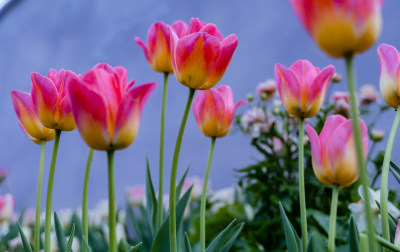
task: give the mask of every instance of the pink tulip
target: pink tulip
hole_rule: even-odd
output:
[[[210,89],[221,79],[230,61],[238,43],[238,39],[236,35],[232,34],[225,38],[217,28],[215,24],[201,22],[196,18],[192,18],[187,31],[181,33],[181,36],[171,28],[171,57],[173,70],[178,81],[189,88],[204,90]]]
[[[350,101],[349,92],[337,91],[335,91],[332,96],[331,99],[334,104],[335,102],[335,107],[333,111],[334,114],[338,114],[342,115],[347,118],[350,118],[350,112],[351,110],[350,105]]]
[[[379,101],[379,94],[376,90],[374,85],[370,84],[365,84],[367,85],[363,85],[360,89],[360,101],[361,105],[366,106]]]
[[[397,108],[400,103],[400,55],[396,48],[390,45],[385,44],[381,44],[378,48],[378,57],[381,65],[380,76],[380,91],[383,98],[386,103],[397,110]]]
[[[91,148],[99,150],[114,150],[126,148],[132,143],[139,129],[141,113],[146,102],[149,96],[156,86],[156,83],[148,83],[130,89],[134,83],[134,79],[127,84],[127,70],[122,67],[112,67],[104,63],[100,63],[90,70],[80,79],[71,77],[69,87],[69,94],[71,98],[72,112],[77,124],[78,129],[82,137]]]
[[[298,118],[309,118],[315,116],[318,112],[322,104],[325,97],[328,85],[335,71],[335,66],[330,65],[321,70],[317,67],[315,67],[307,60],[297,60],[289,69],[280,64],[275,64],[275,74],[278,91],[282,102],[289,114]]]
[[[343,57],[355,54],[366,50],[376,41],[381,29],[381,7],[384,0],[290,0],[292,6],[297,15],[316,43],[324,52],[333,57]]]
[[[160,21],[155,23],[150,26],[147,37],[147,45],[139,38],[135,36],[135,41],[143,50],[145,54],[147,60],[150,65],[155,71],[160,72],[169,73],[173,73],[170,50],[170,26]],[[188,27],[187,24],[182,21],[176,21],[171,28],[177,33],[178,37],[187,31]]]
[[[6,194],[3,196],[0,195],[0,223],[4,221],[7,221],[11,219],[13,215],[15,206],[15,201],[14,197],[10,194]]]
[[[330,185],[338,185],[343,188],[349,186],[358,179],[359,175],[356,152],[353,133],[352,121],[340,115],[331,115],[328,118],[319,136],[317,134],[315,130],[309,125],[306,126],[306,130],[310,139],[313,169],[316,176],[320,182]],[[367,128],[364,122],[360,120],[363,150],[365,160],[368,150],[368,133]]]
[[[31,77],[32,81],[31,90],[31,94],[34,108],[37,115],[42,124],[48,128],[61,130],[64,131],[71,131],[75,129],[76,125],[71,110],[70,99],[67,92],[68,80],[77,75],[71,71],[62,69],[58,72],[52,68],[48,74],[48,78],[37,73],[32,73]]]
[[[256,93],[257,95],[260,99],[261,100],[265,102],[270,101],[273,96],[275,93],[277,88],[276,83],[274,79],[267,79],[266,81],[259,83],[259,84],[256,89]]]
[[[41,122],[35,113],[33,105],[31,96],[29,93],[18,91],[12,91],[11,94],[13,105],[16,113],[19,119],[19,124],[22,129],[29,139],[40,145],[42,140],[49,141],[53,140],[55,136],[54,130],[45,127]]]
[[[243,100],[239,101],[235,106],[231,88],[226,85],[222,85],[217,88],[203,91],[200,91],[196,97],[193,104],[193,110],[197,123],[203,134],[209,137],[216,137],[218,138],[226,136],[230,130],[234,119],[234,114],[237,107],[247,103],[247,101]]]

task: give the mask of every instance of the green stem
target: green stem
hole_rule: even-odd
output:
[[[299,193],[300,205],[301,223],[302,237],[303,247],[303,251],[306,251],[307,243],[308,239],[307,228],[306,204],[305,197],[305,193],[304,172],[304,118],[300,118],[299,144],[299,156],[298,160],[299,172]]]
[[[40,250],[40,219],[41,201],[42,185],[43,171],[44,159],[45,149],[45,145],[46,141],[45,140],[41,140],[41,150],[40,159],[39,174],[37,192],[36,210],[35,217],[35,222],[34,249],[35,252],[39,252]]]
[[[389,224],[388,213],[388,206],[387,208],[388,200],[388,184],[389,168],[391,157],[394,142],[396,134],[400,121],[400,104],[397,109],[395,118],[391,129],[386,148],[383,162],[381,180],[381,203],[380,201],[381,206],[382,226],[382,230],[383,238],[390,242]]]
[[[397,247],[392,243],[386,240],[378,235],[375,235],[375,238],[379,244],[380,243],[382,246],[386,247],[386,248],[396,252],[400,252],[400,248]]]
[[[91,165],[93,153],[93,149],[91,148],[90,147],[87,159],[85,174],[84,181],[83,193],[82,202],[82,219],[83,237],[88,241],[88,213],[88,194],[89,178]],[[83,246],[82,248],[83,252],[85,252],[87,247]]]
[[[108,167],[109,199],[109,251],[112,252],[117,252],[116,230],[116,216],[115,203],[115,199],[114,166],[114,150],[109,150],[108,152],[107,150],[108,160]]]
[[[369,251],[369,247],[368,236],[366,234],[362,233],[359,234],[360,242],[360,251],[367,252]]]
[[[51,250],[51,222],[52,212],[51,214],[52,206],[52,198],[53,186],[55,170],[57,155],[60,137],[61,135],[61,130],[56,129],[55,132],[55,139],[54,143],[52,156],[50,170],[49,174],[47,192],[46,205],[45,226],[45,252],[50,252]]]
[[[364,157],[362,143],[360,127],[358,116],[358,110],[356,98],[355,77],[353,65],[353,59],[352,55],[346,57],[346,67],[348,83],[350,99],[351,110],[351,114],[353,129],[355,140],[358,168],[360,172],[360,178],[363,190],[364,197],[365,201],[365,210],[366,214],[365,216],[367,223],[369,248],[371,252],[376,252],[375,229],[373,222],[371,206],[369,194],[368,190],[369,184],[368,186],[367,170],[364,164]]]
[[[160,228],[162,223],[163,217],[163,193],[164,165],[164,133],[165,117],[166,103],[167,97],[168,77],[169,73],[167,72],[165,73],[164,74],[164,81],[163,94],[162,103],[160,129],[160,136],[159,157],[159,187],[158,200],[157,213],[158,219],[157,224],[158,222],[158,228]]]
[[[208,159],[207,167],[203,185],[203,189],[201,201],[200,218],[200,238],[201,250],[199,251],[203,252],[205,251],[206,241],[205,225],[206,205],[206,198],[208,182],[211,164],[214,150],[215,142],[216,138],[212,136],[211,140],[211,144]]]
[[[329,234],[328,251],[330,252],[334,252],[335,250],[335,238],[336,228],[337,208],[339,191],[339,187],[338,185],[334,185],[333,187],[332,194],[331,206],[330,217]]]
[[[184,132],[189,112],[192,102],[194,94],[196,90],[189,87],[189,94],[180,126],[179,131],[176,142],[175,147],[171,172],[170,185],[169,209],[170,215],[169,221],[170,241],[170,252],[177,252],[176,228],[176,187],[175,189],[176,184],[178,163],[181,145]]]

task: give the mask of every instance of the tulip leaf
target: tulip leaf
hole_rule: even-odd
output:
[[[206,249],[205,251],[208,252],[228,252],[234,243],[237,237],[241,231],[244,225],[244,223],[242,223],[236,224],[236,219],[235,219],[212,241]]]
[[[32,249],[29,242],[26,237],[20,225],[19,220],[17,223],[19,232],[21,237],[22,242],[24,249],[25,252],[32,252]]]
[[[54,212],[54,221],[56,234],[58,247],[60,252],[66,252],[67,245],[65,237],[65,234],[59,219],[57,214],[58,213]]]
[[[307,245],[307,252],[321,252],[328,251],[326,245],[325,241],[316,233],[311,234],[311,235]],[[351,249],[350,251],[352,251]]]
[[[164,221],[161,227],[158,231],[153,243],[151,250],[151,252],[169,252],[170,250],[169,233],[169,216],[167,216],[167,217]],[[184,212],[190,198],[190,196],[193,186],[191,186],[185,193],[176,205],[176,209],[177,235],[181,234],[182,225]]]
[[[184,252],[192,252],[191,246],[190,243],[189,238],[186,232],[185,233],[185,237],[184,248]]]
[[[149,160],[147,156],[146,159],[146,204],[148,216],[149,225],[151,229],[152,234],[154,235],[157,229],[157,202],[151,176],[150,169]]]
[[[124,239],[122,238],[119,243],[118,246],[118,252],[124,252],[128,251],[131,247],[128,242]]]
[[[88,242],[85,237],[82,236],[82,240],[83,244],[85,247],[87,252],[92,252],[92,250],[88,243]]]
[[[181,194],[182,188],[188,172],[190,167],[190,165],[189,165],[186,170],[179,182],[176,188],[176,198],[179,199]]]
[[[349,235],[348,239],[349,243],[349,251],[359,252],[360,250],[359,241],[359,237],[357,227],[354,220],[353,216],[350,217],[349,230]]]
[[[399,184],[400,182],[400,168],[395,164],[391,161],[390,162],[390,170],[398,182]]]
[[[281,203],[282,202],[279,202],[279,206],[282,220],[284,229],[288,252],[301,252],[302,250],[302,246],[300,242],[300,240],[297,234],[289,220]]]
[[[75,232],[75,224],[73,224],[72,227],[71,231],[67,245],[66,251],[68,252],[72,252],[72,248],[73,240]]]
[[[140,252],[143,244],[141,241],[140,243],[129,249],[127,252]]]

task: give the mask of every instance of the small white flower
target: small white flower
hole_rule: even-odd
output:
[[[365,220],[366,219],[365,214],[365,209],[364,205],[365,199],[363,193],[362,186],[358,187],[358,192],[361,198],[361,201],[356,203],[351,203],[348,207],[351,211],[355,219],[359,233],[367,229],[367,224]],[[381,221],[381,217],[380,210],[376,202],[380,203],[380,190],[375,190],[368,188],[370,200],[371,207],[373,215],[373,221],[378,232],[378,233],[382,233]],[[392,216],[396,218],[400,216],[400,210],[395,207],[391,202],[388,202],[388,211]]]
[[[125,192],[128,203],[132,206],[141,206],[141,205],[145,206],[146,202],[146,193],[145,186],[141,185],[134,185],[136,186],[129,187],[125,189]]]

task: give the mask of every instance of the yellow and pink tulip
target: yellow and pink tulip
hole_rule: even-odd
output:
[[[400,102],[400,55],[397,49],[390,45],[385,44],[381,44],[378,48],[378,57],[381,65],[380,76],[380,91],[383,98],[385,102],[396,110]]]
[[[193,89],[206,90],[214,86],[222,77],[229,64],[238,43],[238,39],[236,35],[232,34],[224,38],[218,29],[215,24],[207,24],[196,18],[192,18],[186,33],[182,28],[179,34],[171,27],[171,57],[173,70],[176,77],[179,82],[188,87]]]
[[[193,106],[193,111],[199,127],[205,136],[218,138],[226,136],[231,129],[234,118],[235,111],[237,107],[246,104],[247,100],[242,100],[234,104],[233,94],[231,88],[226,85],[222,85],[214,89],[204,90],[199,92],[194,101]]]
[[[53,129],[65,131],[71,131],[75,129],[76,125],[72,114],[69,96],[67,90],[68,82],[72,77],[76,77],[76,74],[71,71],[62,69],[58,72],[52,68],[48,73],[48,77],[36,73],[32,73],[31,78],[32,82],[31,89],[32,102],[37,116],[44,126]]]
[[[298,17],[308,31],[315,42],[324,52],[333,57],[340,57],[351,56],[355,54],[366,50],[376,41],[381,29],[381,7],[384,0],[294,0],[290,0],[291,4]]]
[[[359,176],[359,171],[357,163],[357,159],[352,121],[340,115],[331,115],[328,118],[319,136],[313,128],[309,125],[305,126],[310,140],[312,157],[312,163],[314,172],[319,181],[325,184],[332,185],[337,185],[343,188],[349,186],[357,180]],[[368,150],[368,132],[365,124],[360,118],[360,124],[364,157],[365,160]]]
[[[334,66],[330,65],[320,70],[312,65],[312,63],[307,60],[297,60],[289,69],[278,63],[275,66],[275,72],[276,82],[280,98],[288,113],[297,118],[309,118],[315,116],[321,107],[326,94],[327,88],[335,72]]]
[[[146,58],[148,62],[154,71],[158,72],[169,73],[173,73],[172,62],[171,64],[170,41],[170,26],[161,21],[152,24],[149,29],[147,37],[147,44],[139,38],[137,37],[134,38],[135,42],[143,49]],[[187,24],[182,21],[176,21],[171,27],[179,37],[183,34],[185,34],[188,28]]]
[[[78,129],[82,137],[91,148],[99,150],[114,150],[126,148],[132,143],[139,129],[141,114],[143,108],[150,94],[156,87],[157,83],[148,83],[132,88],[134,80],[127,83],[127,70],[122,67],[112,67],[104,63],[100,63],[90,70],[80,79],[74,77],[70,79],[69,90],[69,94],[71,98],[72,112],[76,121]]]
[[[37,116],[34,110],[31,95],[28,93],[20,91],[12,91],[11,95],[14,108],[19,120],[19,124],[22,129],[29,139],[30,139],[37,144],[41,144],[41,140],[49,141],[53,140],[55,136],[55,133],[53,129],[46,128],[41,122]]]

